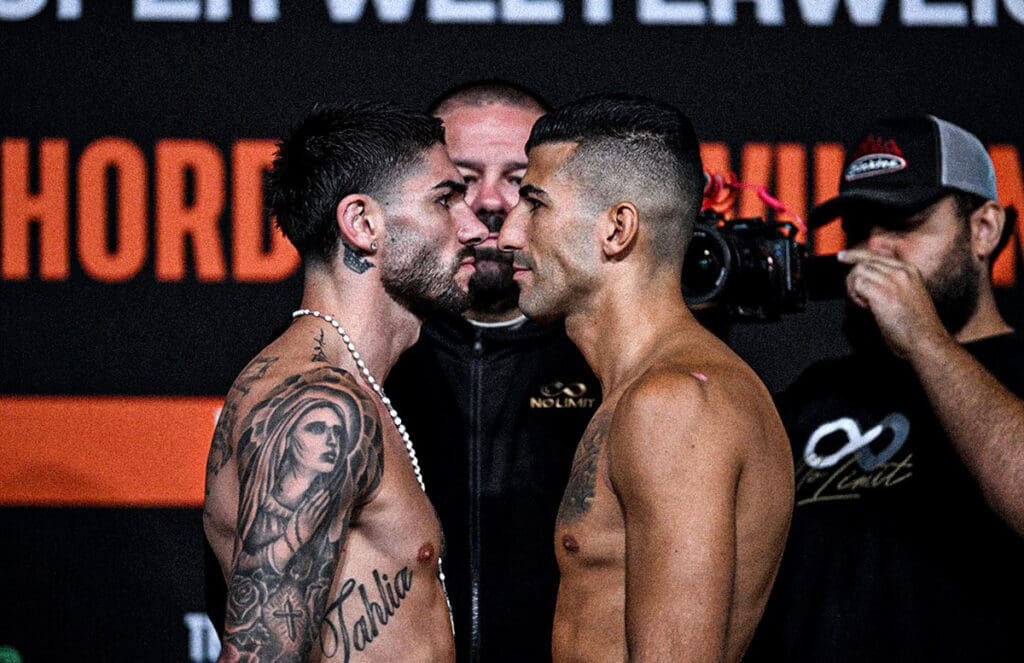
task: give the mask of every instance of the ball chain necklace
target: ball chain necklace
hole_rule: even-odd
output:
[[[392,405],[390,399],[385,395],[381,386],[372,375],[350,337],[334,316],[316,310],[306,309],[299,309],[292,313],[293,320],[306,315],[321,319],[330,324],[336,330],[367,383],[379,397],[381,401],[385,406],[396,428],[403,439],[412,468],[421,490],[426,494],[425,484],[415,451],[409,434],[398,413]],[[450,601],[447,591],[440,557],[438,563],[438,576],[446,602],[453,634],[454,634],[454,619]]]

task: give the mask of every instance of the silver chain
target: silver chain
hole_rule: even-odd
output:
[[[365,362],[355,347],[349,335],[342,327],[335,317],[316,310],[300,309],[292,313],[293,319],[308,315],[321,319],[333,326],[341,338],[367,383],[378,395],[381,401],[386,407],[393,422],[404,442],[410,462],[416,478],[422,491],[426,494],[426,489],[417,457],[409,434],[401,419],[380,385],[371,374]],[[438,562],[438,575],[446,601],[453,634],[454,634],[454,618],[446,587],[445,577],[440,556]]]

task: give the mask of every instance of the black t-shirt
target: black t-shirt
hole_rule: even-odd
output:
[[[910,365],[892,358],[853,356],[812,365],[777,401],[793,446],[796,469],[796,503],[787,547],[771,599],[746,660],[750,661],[1024,661],[1024,541],[996,516],[940,426]],[[1024,335],[1014,333],[981,340],[964,347],[1017,396],[1024,394]],[[1005,440],[1006,445],[1024,444],[1024,440]]]

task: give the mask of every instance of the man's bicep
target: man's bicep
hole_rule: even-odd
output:
[[[286,380],[252,410],[239,443],[239,503],[237,535],[228,593],[228,606],[225,624],[225,645],[239,651],[272,657],[284,652],[306,656],[319,631],[330,589],[340,561],[349,518],[355,506],[370,494],[380,480],[382,464],[382,443],[372,402],[349,374],[335,369],[319,369]]]
[[[682,393],[659,404],[650,402],[616,421],[610,440],[613,462],[611,467],[613,483],[622,503],[626,533],[626,604],[627,638],[633,657],[701,660],[719,656],[724,645],[735,571],[736,543],[735,537],[736,495],[739,471],[726,428],[712,412],[700,412],[700,392],[688,398],[685,387]]]

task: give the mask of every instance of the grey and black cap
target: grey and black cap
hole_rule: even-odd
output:
[[[838,196],[817,206],[809,215],[809,227],[818,227],[856,207],[875,206],[912,211],[927,206],[953,190],[975,194],[985,199],[998,200],[994,169],[985,147],[976,136],[949,122],[930,115],[882,119],[867,129],[863,138],[848,151],[840,183]]]

